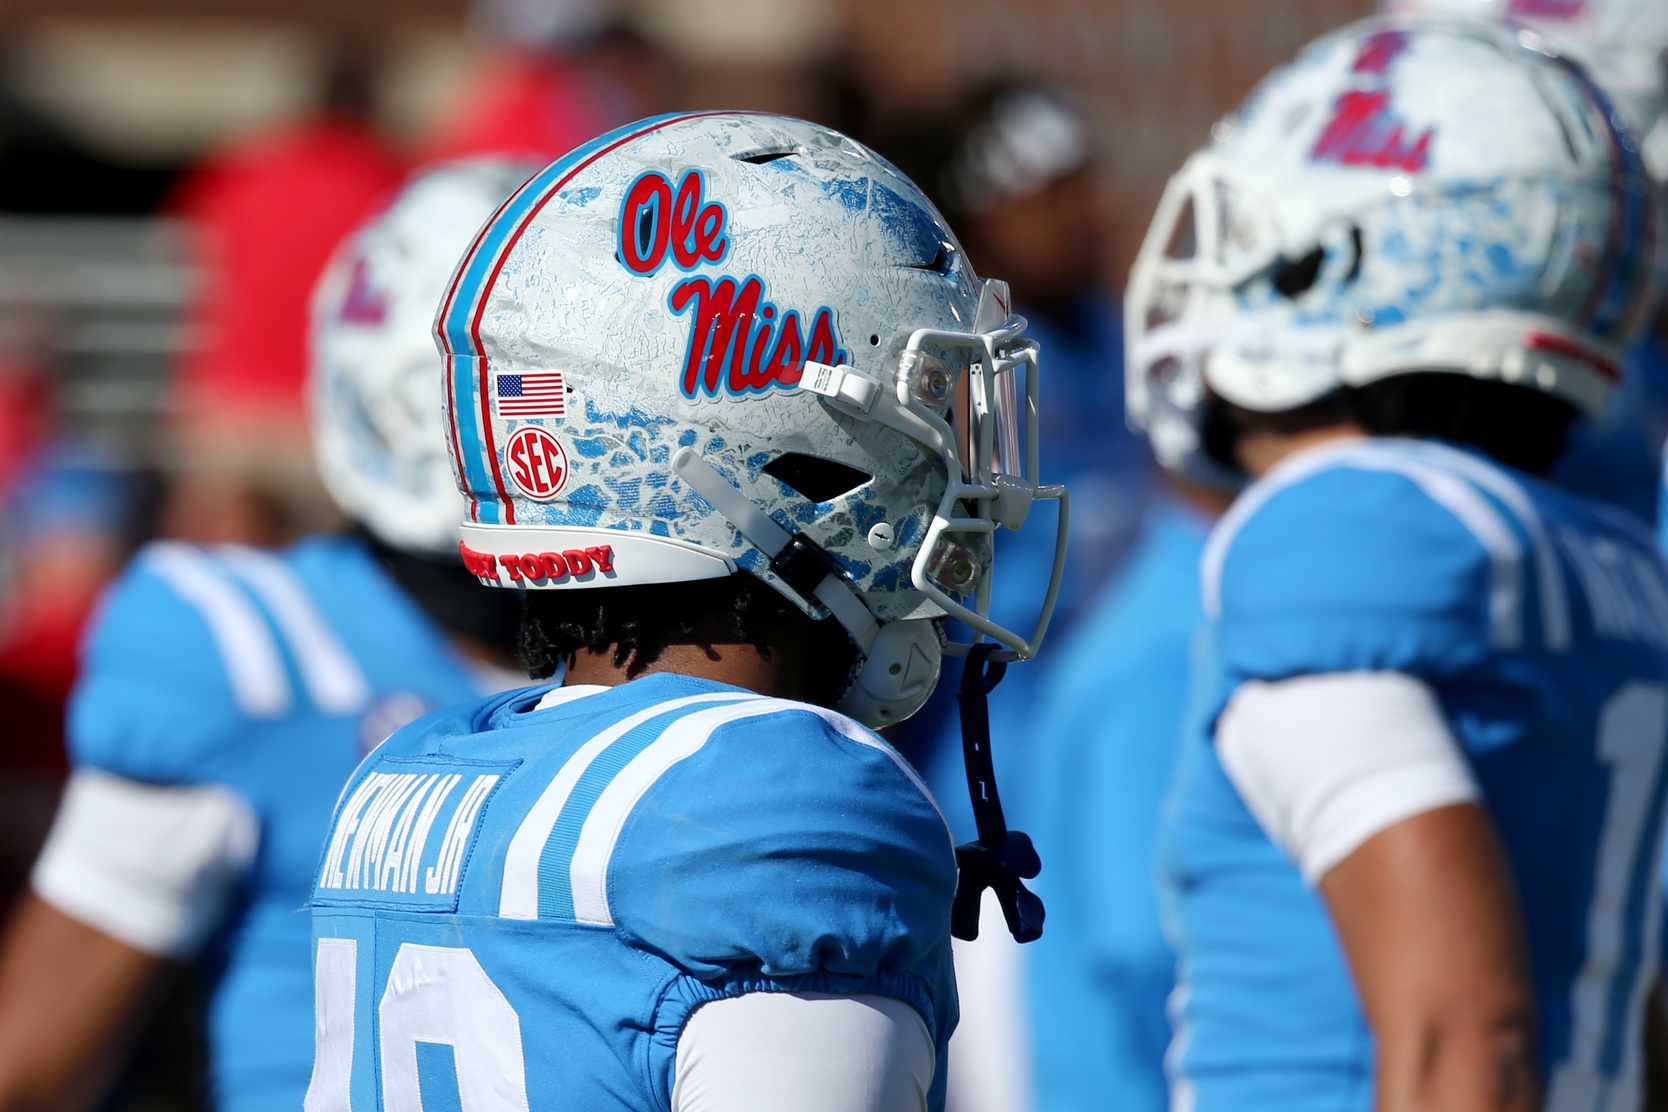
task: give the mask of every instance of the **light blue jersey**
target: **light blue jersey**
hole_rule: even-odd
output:
[[[939,1049],[931,1107],[943,1106],[944,1048],[957,1018],[948,929],[957,869],[946,823],[914,771],[875,734],[831,711],[678,675],[654,674],[616,688],[529,689],[437,713],[401,731],[375,752],[349,782],[333,820],[313,897],[320,1041],[308,1112],[354,1109],[652,1110],[669,1108],[678,1039],[691,1012],[704,1003],[750,992],[825,992],[890,996],[916,1008]]]
[[[1165,1009],[1173,984],[1174,956],[1163,938],[1157,888],[1155,841],[1160,803],[1169,784],[1187,699],[1190,654],[1200,622],[1197,567],[1209,526],[1203,514],[1163,503],[1153,511],[1129,561],[1056,650],[1059,660],[1033,710],[1036,725],[1018,748],[1027,767],[1021,809],[1046,868],[1035,883],[1049,910],[1045,935],[1027,950],[1037,1112],[1164,1112],[1169,1098],[1161,1060],[1171,1035]]]
[[[211,984],[208,1017],[213,1098],[218,1108],[232,1112],[299,1109],[314,1051],[309,919],[304,911],[332,807],[343,783],[367,751],[396,727],[437,707],[475,698],[480,694],[439,629],[383,571],[362,544],[346,538],[315,538],[279,555],[243,548],[202,549],[170,541],[144,549],[106,597],[86,648],[83,672],[68,714],[71,755],[75,765],[157,784],[225,785],[242,798],[259,822],[257,856],[205,958]]]
[[[1294,456],[1245,493],[1213,535],[1202,564],[1202,592],[1209,628],[1204,695],[1184,749],[1164,838],[1164,870],[1181,952],[1175,1049],[1181,1095],[1201,1111],[1370,1109],[1374,1047],[1323,903],[1257,825],[1225,774],[1210,739],[1214,722],[1240,683],[1363,669],[1407,673],[1432,685],[1474,774],[1511,860],[1529,937],[1547,1108],[1561,1112],[1638,1107],[1643,997],[1655,976],[1660,903],[1654,887],[1668,744],[1668,577],[1647,533],[1631,518],[1458,450],[1431,443],[1383,440],[1330,445]]]

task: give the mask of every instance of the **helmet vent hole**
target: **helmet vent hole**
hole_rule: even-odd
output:
[[[949,245],[941,241],[936,246],[936,251],[931,260],[921,263],[909,264],[907,268],[929,272],[947,276],[950,272],[951,249]]]
[[[1353,255],[1351,266],[1344,280],[1346,285],[1351,284],[1360,276],[1364,256],[1363,235],[1360,225],[1353,225],[1351,229],[1351,240]]]
[[[1325,248],[1318,247],[1295,261],[1280,260],[1275,266],[1271,281],[1276,290],[1289,300],[1294,300],[1312,288],[1318,278],[1325,256]]]
[[[764,165],[781,159],[790,157],[798,153],[796,148],[771,151],[759,151],[748,154],[735,156],[735,160],[754,165]]]
[[[869,341],[872,346],[878,347],[881,343],[879,334],[871,334]]]
[[[837,461],[801,453],[787,453],[765,464],[762,470],[812,502],[828,502],[871,481],[872,475]]]

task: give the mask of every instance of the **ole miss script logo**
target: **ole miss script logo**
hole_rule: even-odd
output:
[[[832,310],[824,305],[803,316],[798,309],[783,309],[770,301],[765,281],[758,276],[689,276],[674,284],[667,301],[672,313],[690,317],[690,338],[679,387],[686,398],[744,396],[798,384],[807,360],[837,365],[847,359],[837,340]],[[682,273],[723,262],[729,253],[727,210],[720,202],[706,200],[703,174],[693,169],[685,171],[676,184],[659,172],[646,172],[633,181],[622,202],[617,253],[621,264],[634,276],[650,277],[669,263]]]
[[[1426,169],[1435,129],[1417,130],[1393,111],[1391,91],[1387,84],[1391,67],[1410,45],[1406,31],[1385,31],[1372,35],[1361,45],[1351,71],[1358,85],[1341,93],[1333,104],[1333,112],[1310,154],[1315,161],[1333,161],[1349,167],[1369,167],[1417,172]]]
[[[565,485],[569,469],[566,453],[556,437],[541,427],[528,425],[519,429],[509,438],[505,454],[512,482],[522,494],[536,501],[547,501],[555,498]]]

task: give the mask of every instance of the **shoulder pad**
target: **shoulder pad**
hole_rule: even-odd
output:
[[[247,717],[280,715],[290,704],[289,682],[271,631],[255,606],[227,579],[207,552],[179,542],[148,545],[106,592],[83,649],[82,673],[71,701],[68,720],[70,748],[76,761],[143,780],[193,779],[203,754]]]
[[[1315,671],[1398,670],[1431,677],[1452,673],[1496,652],[1524,647],[1531,615],[1539,615],[1550,638],[1556,618],[1567,640],[1567,605],[1540,607],[1531,588],[1539,580],[1561,590],[1562,580],[1526,493],[1499,470],[1464,454],[1432,445],[1402,447],[1372,444],[1316,455],[1313,467],[1280,470],[1247,491],[1212,536],[1201,565],[1201,587],[1206,615],[1217,623],[1219,646],[1232,674],[1269,679]]]
[[[833,711],[777,699],[749,698],[683,713],[633,754],[598,794],[563,852],[560,827],[551,843],[542,880],[571,895],[571,915],[580,921],[611,925],[700,977],[741,965],[776,976],[822,971],[868,976],[884,965],[907,967],[945,939],[957,872],[948,828],[925,786],[899,755],[870,731]]]

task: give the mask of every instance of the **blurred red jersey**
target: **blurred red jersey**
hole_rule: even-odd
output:
[[[493,156],[547,163],[623,121],[571,60],[555,54],[510,48],[494,53],[469,76],[453,110],[442,120],[431,143],[424,150],[424,160],[435,162],[471,156]]]
[[[313,284],[337,243],[397,186],[404,171],[400,160],[370,128],[344,119],[319,116],[237,142],[208,157],[187,179],[170,206],[197,226],[206,274],[190,313],[200,340],[182,362],[175,385],[176,397],[188,420],[204,415],[285,409],[300,415],[307,368],[307,312]]]

